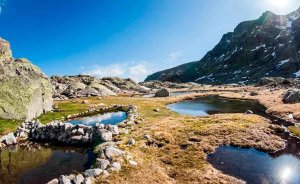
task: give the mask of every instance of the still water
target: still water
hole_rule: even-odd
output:
[[[107,124],[115,125],[123,121],[127,118],[127,116],[125,112],[120,111],[118,112],[112,112],[108,113],[100,114],[94,116],[84,117],[72,120],[68,122],[74,125],[78,124],[82,124],[86,125],[91,126],[95,125],[96,123]]]
[[[65,175],[82,172],[87,169],[91,167],[96,157],[96,156],[92,151],[84,150],[84,149],[48,146],[40,145],[36,144],[34,147],[26,148],[18,146],[11,147],[7,149],[0,151],[0,184],[42,184],[46,183],[54,178],[57,178],[61,175]]]
[[[264,114],[265,110],[266,110],[264,106],[260,105],[258,102],[251,100],[238,100],[225,98],[217,96],[207,96],[205,97],[197,98],[193,100],[188,100],[168,105],[168,108],[180,114],[194,116],[205,116],[213,114],[222,113],[243,113],[248,110],[252,111],[256,114]]]
[[[251,184],[300,184],[300,160],[296,157],[290,154],[285,154],[278,156],[271,155],[267,153],[259,151],[253,148],[249,149],[239,148],[231,146],[222,146],[217,148],[216,152],[208,155],[207,159],[214,167],[226,174],[234,176],[247,182]]]

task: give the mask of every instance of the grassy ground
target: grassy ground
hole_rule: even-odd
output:
[[[212,152],[217,146],[227,144],[248,147],[252,146],[262,150],[270,151],[278,149],[282,147],[284,143],[281,139],[273,134],[272,130],[268,128],[269,124],[266,120],[256,115],[232,114],[217,115],[205,117],[197,117],[183,116],[173,112],[166,108],[167,104],[183,99],[182,97],[160,98],[151,99],[130,97],[108,97],[103,99],[93,98],[86,99],[90,102],[87,104],[82,104],[83,99],[78,99],[70,101],[56,103],[60,111],[48,113],[38,118],[44,124],[67,115],[85,111],[91,107],[103,104],[109,105],[113,104],[134,105],[138,106],[138,113],[145,121],[129,128],[131,133],[118,137],[121,140],[120,147],[133,155],[135,160],[139,163],[137,167],[130,166],[126,163],[122,164],[122,171],[113,175],[106,179],[99,178],[96,183],[238,183],[236,179],[216,171],[206,160],[207,154]],[[129,147],[125,144],[130,138],[134,138],[137,143],[133,146]],[[154,140],[149,142],[143,139],[144,134],[149,134]],[[152,111],[157,108],[161,110],[158,112]]]
[[[17,127],[19,126],[20,122],[21,121],[13,120],[0,119],[0,135],[3,135],[16,130]]]

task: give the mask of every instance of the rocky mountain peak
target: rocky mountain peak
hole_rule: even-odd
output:
[[[241,23],[231,32],[224,34],[220,42],[199,61],[185,64],[177,67],[153,74],[147,77],[146,81],[153,80],[158,80],[174,82],[194,82],[211,84],[234,83],[254,83],[258,81],[263,77],[282,77],[291,78],[300,77],[300,9],[286,15],[277,15],[269,11],[265,12],[257,20],[245,21]]]

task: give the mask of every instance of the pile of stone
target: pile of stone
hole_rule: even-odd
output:
[[[90,169],[87,170],[82,173],[76,175],[72,174],[67,176],[63,175],[48,182],[48,184],[69,184],[73,183],[78,184],[85,184],[92,183],[95,179],[95,178],[100,176],[105,177],[107,177],[112,173],[120,171],[122,167],[122,163],[126,161],[127,162],[132,166],[136,166],[139,164],[134,160],[132,159],[133,157],[125,152],[114,146],[113,147],[113,143],[108,144],[104,143],[107,146],[103,146],[102,150],[100,150],[102,154],[100,158],[97,158],[96,163],[94,168]]]
[[[81,144],[92,143],[95,138],[99,138],[103,141],[112,141],[112,136],[119,133],[117,125],[109,125],[99,124],[99,123],[94,126],[88,126],[80,124],[78,125],[73,125],[69,123],[65,123],[58,121],[54,121],[46,125],[42,125],[42,124],[38,122],[32,121],[33,122],[22,123],[22,125],[17,129],[16,133],[17,137],[24,139],[28,138],[41,141],[49,141],[58,142],[66,144]]]

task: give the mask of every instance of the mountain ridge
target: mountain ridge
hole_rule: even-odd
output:
[[[223,35],[219,43],[200,60],[181,65],[149,75],[144,81],[157,80],[175,82],[194,82],[210,84],[243,83],[255,83],[263,77],[283,77],[294,78],[300,76],[300,7],[297,10],[286,15],[278,15],[269,11],[264,12],[258,19],[254,20],[244,21],[237,25],[233,32],[229,32]]]

